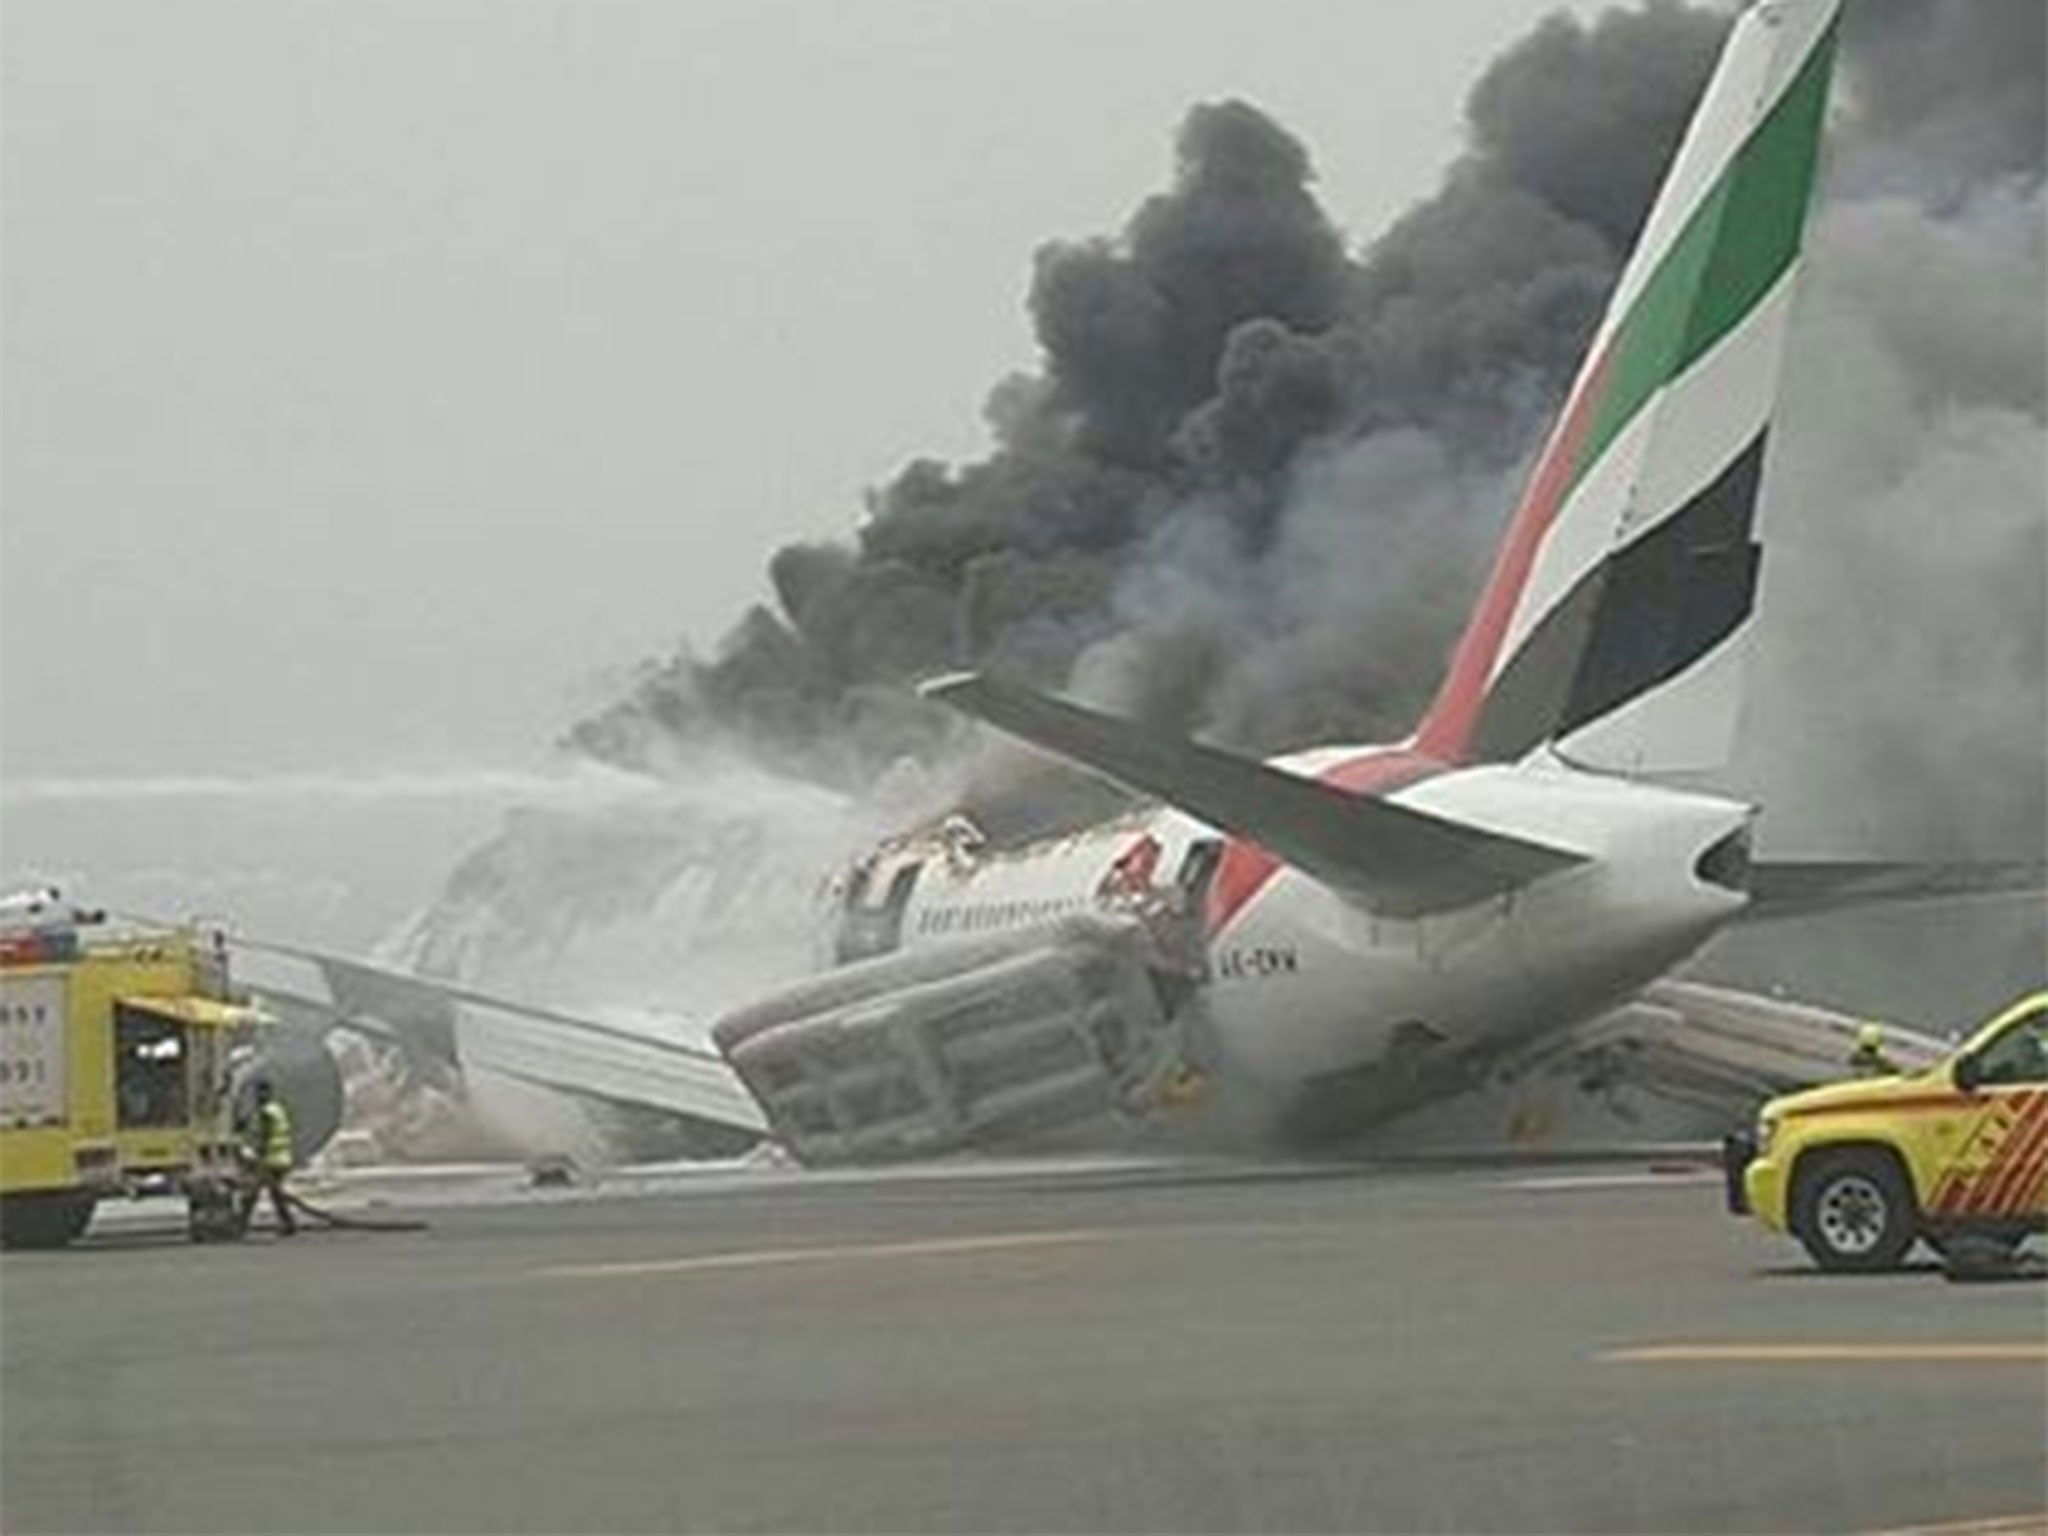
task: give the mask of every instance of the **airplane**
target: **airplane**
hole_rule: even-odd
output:
[[[1772,865],[1753,856],[1757,805],[1686,786],[1727,762],[1763,556],[1759,499],[1836,44],[1840,0],[1763,0],[1739,16],[1537,462],[1434,700],[1405,742],[1319,747],[1260,762],[995,677],[967,672],[927,681],[923,694],[1150,800],[1144,809],[1016,849],[992,850],[964,816],[885,843],[831,886],[832,968],[725,1015],[704,1044],[572,1017],[301,950],[269,949],[313,969],[268,994],[306,1019],[371,1028],[452,1063],[457,1020],[489,1021],[493,1068],[606,1103],[663,1109],[725,1147],[768,1136],[806,1163],[872,1162],[1023,1142],[1109,1119],[1173,1118],[1211,1084],[1250,1085],[1291,1137],[1349,1135],[1551,1060],[1593,1079],[1620,1068],[1705,1093],[1734,1120],[1764,1095],[1838,1069],[1856,1021],[1668,977],[1728,925],[1785,912],[1981,888],[1982,869]],[[1941,1042],[1899,1030],[1894,1055],[1931,1061]]]

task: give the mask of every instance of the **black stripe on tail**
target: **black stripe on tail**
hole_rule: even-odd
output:
[[[1753,611],[1762,553],[1752,536],[1766,433],[1761,431],[1710,483],[1649,533],[1611,553],[1556,603],[1525,639],[1488,692],[1475,731],[1472,756],[1481,761],[1512,761],[1549,740],[1568,735],[1682,674],[1727,640]]]

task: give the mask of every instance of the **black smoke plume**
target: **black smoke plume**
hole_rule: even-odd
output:
[[[972,464],[915,461],[870,495],[850,542],[783,548],[769,566],[776,604],[745,614],[713,655],[651,663],[627,694],[571,731],[577,749],[641,769],[711,741],[844,787],[862,787],[899,759],[957,763],[967,733],[907,690],[922,674],[988,666],[1249,750],[1404,734],[1428,696],[1535,441],[1560,399],[1729,25],[1723,10],[1653,0],[1590,22],[1555,15],[1492,63],[1466,100],[1466,149],[1435,193],[1364,245],[1349,244],[1316,200],[1310,151],[1272,118],[1242,100],[1197,105],[1179,129],[1172,179],[1112,235],[1050,242],[1034,255],[1028,299],[1042,364],[990,393],[991,452]],[[1765,666],[1780,690],[1822,688],[1835,759],[1795,753],[1750,771],[1793,800],[1852,770],[1871,821],[1913,784],[1879,783],[1893,767],[1939,785],[1922,727],[1932,694],[2012,783],[1995,811],[1955,809],[1967,841],[2039,844],[2042,821],[2042,345],[2043,11],[2037,0],[1856,0],[1845,16],[1843,67],[1807,291],[1782,436],[1809,439],[1784,478],[1815,490],[1811,524],[1863,566],[1791,558],[1812,598]],[[1003,832],[1076,808],[1053,790],[1071,779],[983,743],[965,794]],[[1892,606],[1891,690],[1817,640],[1862,609],[1861,590]],[[1942,543],[1946,585],[1906,577],[1927,540]],[[1887,507],[1888,524],[1826,485],[1854,485]],[[1980,656],[1968,649],[1987,623],[2004,637]]]

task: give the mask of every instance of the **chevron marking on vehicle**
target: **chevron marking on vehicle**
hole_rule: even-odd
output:
[[[2032,1090],[2014,1096],[2019,1106],[2019,1118],[2015,1128],[1997,1160],[1995,1177],[1987,1170],[1984,1210],[2003,1213],[2030,1209],[2024,1197],[2048,1157],[2048,1090]]]
[[[1997,1098],[1971,1128],[1949,1173],[1945,1176],[1929,1206],[1944,1215],[1996,1214],[2021,1207],[2010,1203],[2014,1195],[2023,1192],[2048,1133],[2048,1092],[2030,1091]]]
[[[1944,1214],[1966,1214],[1973,1209],[1978,1178],[1989,1166],[1997,1149],[2009,1135],[2015,1117],[2012,1106],[2004,1100],[1993,1100],[1968,1128],[1931,1205],[1934,1210]]]

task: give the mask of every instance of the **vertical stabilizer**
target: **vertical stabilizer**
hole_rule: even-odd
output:
[[[1738,18],[1504,539],[1492,573],[1417,740],[1422,751],[1449,761],[1512,761],[1547,743],[1586,766],[1632,773],[1707,768],[1726,761],[1739,701],[1740,657],[1752,614],[1760,563],[1753,519],[1833,59],[1839,0],[1761,0]]]

